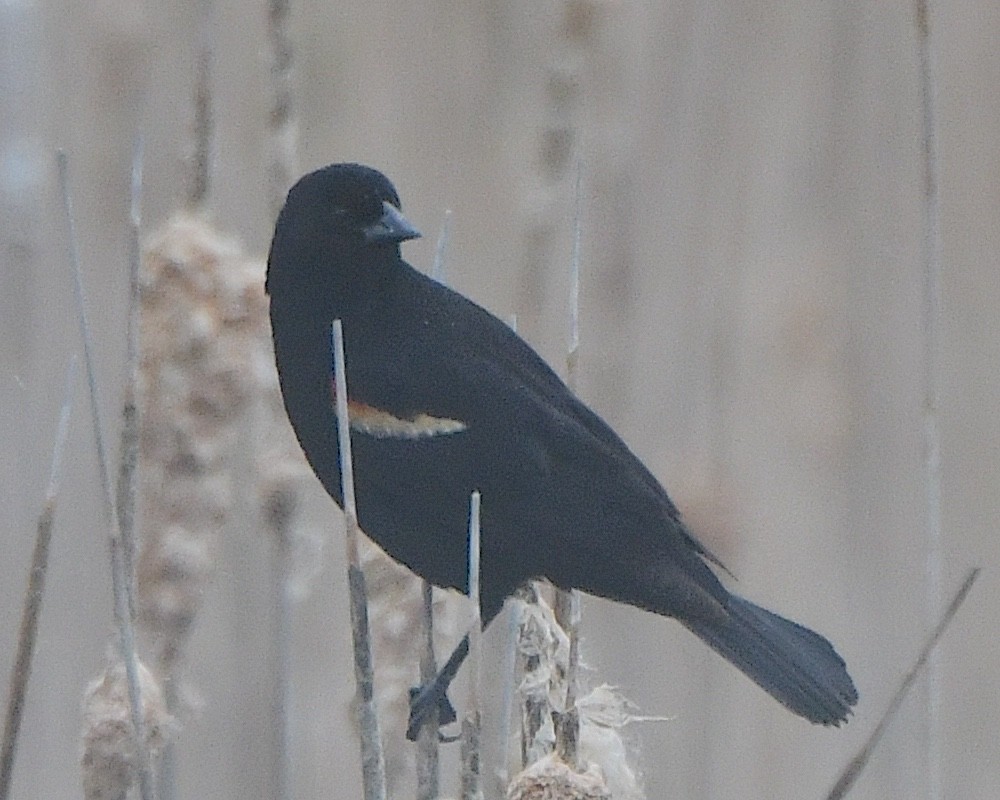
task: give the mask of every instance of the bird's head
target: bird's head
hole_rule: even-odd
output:
[[[399,197],[392,183],[379,171],[359,164],[347,163],[330,165],[303,176],[290,190],[277,221],[268,260],[267,291],[272,295],[290,285],[305,291],[319,291],[340,281],[350,280],[356,271],[370,272],[399,259],[399,243],[421,235],[401,213]]]

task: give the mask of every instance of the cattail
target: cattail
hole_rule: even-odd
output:
[[[507,791],[507,800],[611,800],[611,794],[598,767],[593,766],[582,772],[575,772],[553,753],[530,765],[513,779]]]
[[[142,337],[140,388],[142,415],[141,448],[144,494],[144,539],[138,565],[139,617],[145,628],[153,634],[160,664],[169,674],[186,642],[211,571],[214,544],[233,504],[230,464],[237,450],[242,419],[258,382],[254,342],[266,326],[266,303],[262,289],[263,266],[246,258],[237,244],[194,215],[177,215],[153,236],[147,244],[141,287]]]
[[[83,705],[82,757],[81,761],[83,789],[86,800],[124,800],[130,787],[137,781],[138,767],[134,733],[130,714],[129,697],[124,665],[118,658],[112,658],[102,674],[86,688]],[[174,719],[167,712],[160,685],[147,667],[139,661],[139,679],[147,750],[154,756],[161,750],[175,727]]]
[[[569,661],[569,639],[557,622],[551,608],[542,597],[535,595],[521,609],[517,648],[522,664],[519,692],[522,699],[522,731],[521,752],[524,769],[507,787],[508,797],[517,799],[614,797],[618,800],[641,800],[644,796],[640,775],[633,762],[632,751],[621,732],[630,722],[662,720],[666,718],[640,716],[633,705],[614,688],[603,684],[586,693],[579,692],[571,708],[566,706],[567,668]],[[574,769],[554,752],[557,734],[554,719],[573,711],[579,718],[578,769]]]
[[[522,698],[521,754],[523,766],[537,761],[554,749],[556,737],[552,715],[565,712],[566,685],[565,678],[569,655],[569,640],[555,619],[552,609],[544,599],[537,595],[521,609],[517,646],[522,666],[519,692]]]

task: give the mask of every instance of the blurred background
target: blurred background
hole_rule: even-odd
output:
[[[585,600],[582,650],[591,683],[614,683],[646,714],[672,718],[627,728],[650,798],[821,798],[876,723],[930,628],[923,418],[923,165],[916,15],[909,4],[654,2],[295,2],[275,28],[265,5],[225,0],[67,4],[4,0],[0,2],[0,430],[4,556],[0,563],[0,669],[8,675],[68,359],[81,350],[53,152],[66,149],[109,441],[116,453],[124,384],[130,159],[137,131],[144,135],[143,232],[148,241],[195,199],[201,216],[260,280],[281,188],[300,173],[333,161],[362,161],[388,173],[424,238],[403,247],[410,263],[429,270],[445,211],[451,210],[447,282],[501,316],[563,372],[577,163],[582,164],[580,392],[663,481],[697,533],[734,573],[738,592],[826,634],[845,657],[862,697],[845,729],[818,729],[790,715],[677,625],[631,609]],[[973,0],[932,19],[937,83],[943,253],[939,366],[943,533],[939,576],[946,596],[974,564],[985,571],[939,648],[940,718],[932,732],[925,681],[911,694],[850,796],[860,798],[931,798],[937,751],[943,797],[991,798],[1000,784],[997,575],[1000,430],[1000,277],[997,260],[1000,201],[1000,5]],[[207,547],[211,564],[181,668],[191,708],[176,739],[177,797],[274,798],[271,649],[276,620],[269,593],[274,547],[255,518],[253,463],[233,458],[229,479],[235,507]],[[50,570],[12,797],[79,797],[80,704],[84,687],[102,668],[113,628],[106,528],[82,382],[71,427]],[[294,797],[358,796],[358,754],[348,711],[353,691],[340,515],[310,475],[301,476],[303,545],[290,619],[289,777]],[[207,184],[195,187],[198,74],[210,114]],[[401,734],[386,728],[400,797],[410,796]],[[235,426],[236,454],[263,436],[250,414]],[[285,80],[290,99],[276,116],[276,89]],[[502,622],[487,637],[488,647],[503,649]],[[489,693],[500,694],[498,669],[484,676]],[[447,767],[446,793],[457,794],[454,768]],[[400,667],[415,681],[417,655]]]

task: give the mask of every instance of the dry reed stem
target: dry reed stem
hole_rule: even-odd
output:
[[[290,721],[292,674],[292,611],[296,596],[307,591],[309,578],[319,569],[322,559],[312,558],[308,571],[300,569],[301,556],[311,537],[295,524],[302,502],[302,486],[310,472],[293,437],[285,415],[274,369],[269,325],[263,319],[257,334],[257,356],[261,368],[251,424],[256,434],[254,438],[257,491],[262,527],[271,544],[269,587],[274,610],[270,655],[272,710],[271,729],[274,800],[286,800],[291,797],[290,753],[291,747]]]
[[[509,781],[508,759],[509,741],[513,724],[513,718],[516,690],[515,683],[518,664],[519,642],[519,633],[522,620],[521,613],[524,607],[524,602],[506,602],[507,628],[503,676],[502,699],[499,739],[499,755],[496,773],[497,783],[501,790],[505,791]],[[514,314],[508,321],[508,325],[516,334],[517,330],[517,318]],[[521,768],[526,765],[522,761]]]
[[[374,698],[374,684],[370,634],[364,573],[361,568],[358,545],[359,531],[354,486],[343,335],[341,320],[333,321],[332,333],[335,371],[336,403],[342,489],[345,518],[345,539],[347,555],[354,663],[359,705],[360,737],[363,784],[365,800],[383,800],[386,796],[385,764]]]
[[[520,624],[520,611],[523,605],[519,602],[506,602],[505,607],[506,627],[502,673],[502,691],[498,745],[498,757],[495,771],[496,785],[504,791],[510,780],[508,765],[508,754],[513,723],[513,715],[515,696],[515,673],[517,668],[518,650],[518,632]]]
[[[415,764],[417,783],[417,800],[436,800],[439,796],[440,790],[439,716],[436,704],[429,714],[427,722],[421,729],[416,742]],[[433,587],[428,581],[421,580],[421,590],[423,611],[422,618],[422,633],[423,637],[419,670],[420,686],[430,685],[437,673],[437,667],[434,649]]]
[[[373,656],[378,664],[375,695],[379,715],[386,769],[387,792],[393,797],[402,791],[412,791],[414,779],[414,758],[418,757],[419,747],[412,747],[403,734],[408,728],[411,689],[419,683],[419,662],[426,635],[422,623],[424,596],[422,581],[406,568],[393,560],[363,535],[359,541],[359,554],[365,581]],[[434,590],[431,597],[434,613],[433,635],[437,653],[452,646],[459,626],[464,624],[466,608],[452,593]]]
[[[588,67],[597,51],[603,3],[598,0],[566,0],[541,7],[539,19],[547,25],[551,45],[547,52],[547,62],[541,72],[540,123],[536,140],[530,147],[532,172],[527,176],[523,197],[524,237],[522,271],[518,304],[520,311],[535,319],[542,310],[540,298],[544,297],[543,284],[551,276],[550,265],[559,261],[555,242],[569,179],[573,169],[574,154],[580,146],[583,129],[581,122],[586,111]]]
[[[297,173],[298,134],[294,110],[294,46],[290,30],[290,0],[267,0],[267,38],[269,43],[272,102],[268,125],[270,151],[267,187],[268,207],[274,218],[280,211],[288,189]],[[276,619],[274,646],[275,735],[280,745],[275,767],[276,800],[283,800],[291,796],[289,769],[290,736],[289,731],[289,705],[291,649],[290,634],[293,531],[291,525],[291,512],[279,520],[273,519],[270,526],[274,547],[274,557],[271,577]],[[270,486],[263,491],[265,516],[270,505],[281,497],[281,506],[298,505],[298,488],[290,481],[283,481],[280,487]],[[284,418],[283,411],[268,415],[261,421],[271,429],[276,418]],[[285,448],[278,459],[278,463],[285,464],[296,458]],[[263,461],[263,471],[268,471],[268,461]],[[268,484],[272,483],[265,477],[262,482]]]
[[[566,633],[569,640],[569,651],[566,669],[566,695],[565,710],[556,718],[556,750],[563,761],[574,768],[578,768],[579,718],[575,706],[578,688],[580,604],[579,592],[572,590],[556,589],[554,608],[556,620]],[[568,308],[569,332],[566,362],[567,384],[571,391],[577,392],[577,377],[580,334],[579,329],[580,249],[582,226],[582,163],[578,160],[576,174],[573,221],[573,241],[570,271],[570,287]]]
[[[940,344],[942,245],[939,181],[940,170],[937,143],[936,99],[937,90],[932,36],[931,0],[916,0],[916,9],[924,173],[923,224],[922,365],[926,547],[927,551],[926,617],[928,626],[933,623],[942,599],[942,564],[943,540],[941,499],[942,495],[941,440],[939,413],[939,386],[938,367]],[[927,743],[928,796],[933,800],[942,798],[941,687],[941,668],[936,656],[932,655],[927,671],[928,690]]]
[[[298,140],[294,109],[294,47],[290,29],[291,0],[268,0],[266,29],[270,55],[270,71],[272,102],[267,127],[270,147],[267,186],[268,208],[275,219],[282,206],[288,189],[298,171],[297,160]],[[289,716],[291,674],[291,597],[293,533],[290,513],[280,519],[272,519],[270,527],[274,550],[271,578],[276,620],[273,645],[274,653],[273,689],[275,698],[275,736],[280,745],[275,766],[276,800],[285,800],[291,796],[289,765],[290,751]],[[263,491],[265,515],[269,506],[280,498],[282,506],[298,506],[298,488],[290,481],[282,481],[280,487],[269,487]],[[271,429],[276,418],[285,418],[281,411],[260,420]],[[286,448],[278,459],[279,463],[290,462],[290,451]]]
[[[292,554],[295,535],[293,524],[300,502],[300,470],[285,459],[278,459],[278,470],[272,465],[260,478],[258,487],[264,527],[273,544],[272,593],[276,617],[273,643],[274,651],[272,683],[273,700],[272,731],[276,747],[273,757],[274,800],[285,800],[291,797],[289,757],[291,747],[289,727],[290,691],[291,680],[292,572]],[[291,468],[280,472],[282,465]]]
[[[533,598],[523,605],[518,637],[518,651],[523,674],[519,689],[523,701],[521,733],[521,763],[525,767],[549,754],[555,746],[556,734],[554,726],[556,716],[565,711],[566,688],[565,679],[569,653],[569,641],[564,630],[557,623],[551,608],[536,590],[531,589],[528,596]]]
[[[92,352],[91,336],[79,257],[71,191],[69,186],[68,157],[61,149],[57,154],[57,164],[64,211],[67,225],[70,262],[73,274],[75,294],[91,402],[92,420],[103,498],[103,507],[110,534],[110,546],[114,615],[118,635],[120,652],[127,680],[132,724],[135,743],[138,779],[142,800],[152,800],[154,794],[151,765],[144,730],[141,693],[133,620],[130,612],[129,591],[132,581],[127,571],[126,557],[111,487],[109,463],[104,443],[99,394]]]
[[[267,33],[271,58],[270,71],[272,94],[272,104],[269,117],[270,155],[268,186],[268,204],[273,216],[277,216],[283,204],[287,191],[298,172],[297,149],[298,134],[294,100],[294,48],[290,30],[290,17],[291,5],[289,0],[268,0]]]
[[[7,800],[11,784],[19,731],[25,703],[47,574],[48,559],[61,478],[61,469],[73,401],[73,392],[76,376],[76,358],[72,357],[67,370],[66,387],[55,438],[49,479],[42,510],[38,520],[36,536],[14,662],[12,669],[0,756],[0,800]]]
[[[573,235],[570,268],[570,278],[568,312],[569,327],[568,332],[567,363],[567,384],[572,391],[577,392],[577,374],[580,339],[580,273],[582,230],[582,187],[583,167],[582,160],[577,160],[574,192]]]
[[[525,279],[526,295],[521,298],[527,311],[543,293],[538,290],[547,266],[553,261],[553,249],[562,190],[572,169],[573,155],[581,137],[580,119],[583,111],[583,68],[595,44],[598,15],[593,0],[566,0],[555,13],[558,17],[554,22],[554,43],[545,75],[544,114],[546,118],[537,144],[536,167],[525,254]],[[571,653],[567,667],[571,674],[567,686],[569,702],[556,721],[557,732],[556,745],[565,759],[576,765],[575,750],[579,732],[573,705],[578,657],[579,596],[556,588],[554,605],[557,618],[571,640]],[[579,337],[578,317],[579,299],[580,170],[578,160],[576,179],[576,203],[574,213],[574,236],[569,309],[570,340],[567,355],[568,383],[575,390]]]
[[[958,611],[979,574],[979,567],[970,570],[922,648],[910,670],[905,675],[878,723],[860,750],[843,771],[833,788],[827,796],[827,800],[839,800],[846,796],[867,764],[875,748],[894,717],[912,686],[934,651],[936,645]]]
[[[461,790],[460,797],[464,800],[482,800],[483,794],[481,783],[481,713],[477,707],[467,712],[466,716],[462,718],[460,739],[461,777]]]
[[[212,147],[214,132],[214,113],[212,92],[213,43],[212,38],[213,0],[202,0],[199,5],[202,15],[198,31],[198,40],[196,45],[193,102],[192,152],[189,167],[187,203],[192,210],[202,208],[210,198],[212,173]]]
[[[470,668],[469,673],[469,702],[461,727],[461,794],[462,800],[481,800],[483,795],[481,783],[481,674],[483,659],[482,630],[480,594],[481,495],[479,491],[473,491],[470,500],[468,547],[468,590],[473,612],[469,635]]]
[[[255,433],[257,494],[263,529],[271,544],[269,587],[274,609],[270,655],[272,712],[269,734],[272,744],[274,800],[286,800],[291,797],[290,754],[291,749],[292,619],[295,600],[308,593],[310,581],[322,568],[321,541],[315,531],[303,530],[296,522],[303,499],[303,486],[311,473],[292,434],[284,412],[274,369],[269,327],[265,322],[259,332],[258,355],[262,365],[266,363],[251,424]]]
[[[126,337],[126,372],[117,492],[117,508],[122,539],[126,571],[129,578],[128,595],[130,616],[136,617],[135,595],[136,519],[138,501],[139,421],[138,394],[140,339],[140,288],[141,250],[140,240],[141,224],[141,200],[143,157],[143,138],[137,134],[134,141],[131,171],[128,237],[128,261],[129,295]]]

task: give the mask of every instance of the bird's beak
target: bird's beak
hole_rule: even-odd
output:
[[[395,206],[385,200],[383,204],[383,213],[379,220],[364,229],[365,240],[369,243],[396,243],[421,237],[421,233],[411,224]]]

